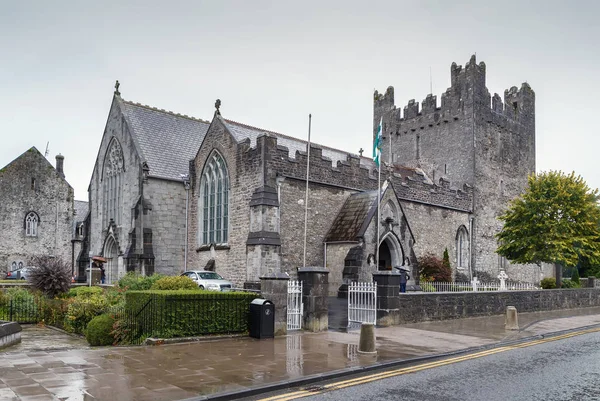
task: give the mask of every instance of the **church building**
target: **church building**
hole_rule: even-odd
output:
[[[417,258],[431,252],[439,258],[447,248],[453,270],[471,276],[482,270],[494,275],[505,269],[510,278],[537,282],[543,273],[537,267],[513,265],[497,256],[495,235],[501,227],[497,217],[506,207],[510,199],[525,190],[528,174],[535,171],[535,94],[527,84],[505,91],[503,99],[489,94],[485,82],[486,66],[472,58],[464,68],[451,65],[451,85],[438,104],[435,96],[429,94],[420,106],[413,99],[402,109],[395,107],[393,88],[374,96],[374,130],[383,123],[383,159],[380,167],[371,158],[315,144],[300,139],[237,122],[222,115],[219,99],[211,122],[123,100],[117,84],[89,189],[89,231],[83,247],[108,260],[107,275],[109,283],[128,271],[174,275],[190,269],[213,269],[239,287],[255,287],[262,276],[286,271],[293,279],[299,266],[320,266],[329,269],[330,294],[334,295],[347,280],[370,280],[373,272],[409,263],[413,278],[418,277]],[[305,212],[308,220],[305,240]],[[310,166],[307,186],[307,162]]]

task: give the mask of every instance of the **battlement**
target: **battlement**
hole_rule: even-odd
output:
[[[374,133],[382,116],[389,130],[404,131],[413,130],[449,121],[472,117],[475,113],[481,113],[487,121],[491,121],[502,126],[510,126],[514,123],[530,126],[534,126],[535,93],[527,83],[522,84],[520,89],[513,87],[504,91],[504,100],[497,93],[492,97],[486,86],[486,72],[487,68],[484,62],[477,63],[475,54],[464,67],[452,62],[450,69],[450,77],[451,85],[441,96],[441,103],[438,107],[436,95],[430,94],[422,101],[422,109],[419,103],[412,99],[403,107],[396,107],[394,101],[394,88],[389,86],[384,94],[379,94],[376,90],[374,97]]]
[[[338,160],[333,166],[331,159],[323,155],[323,148],[311,144],[310,155],[310,181],[316,184],[359,191],[376,189],[378,184],[376,165],[368,158],[348,154],[345,160]],[[473,194],[469,186],[464,186],[460,189],[452,188],[447,180],[440,180],[438,184],[434,184],[419,170],[404,168],[395,165],[394,171],[391,175],[399,196],[405,200],[434,205],[454,209],[469,211],[471,207]],[[278,143],[279,138],[265,135],[257,138],[256,154],[260,152],[259,148],[265,147],[268,155],[266,171],[276,175],[267,177],[267,184],[277,178],[276,176],[290,178],[305,181],[306,177],[307,152],[296,150],[294,158],[290,157],[288,148]],[[382,179],[390,175],[389,171],[382,170]]]

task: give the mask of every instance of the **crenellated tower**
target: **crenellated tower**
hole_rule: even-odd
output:
[[[467,184],[473,187],[472,226],[468,228],[472,238],[471,269],[494,272],[500,263],[494,252],[496,248],[495,234],[502,228],[496,217],[505,210],[509,200],[521,193],[527,185],[527,176],[535,171],[535,94],[528,83],[505,90],[503,98],[496,93],[492,97],[486,85],[486,65],[473,56],[464,67],[452,62],[450,69],[450,86],[441,96],[441,101],[438,106],[436,95],[430,94],[420,103],[412,99],[404,107],[396,107],[394,100],[394,88],[390,86],[384,94],[374,93],[374,135],[381,116],[384,122],[383,160],[387,162],[391,151],[393,162],[408,167],[419,167],[436,183],[440,178],[450,182],[457,187]]]

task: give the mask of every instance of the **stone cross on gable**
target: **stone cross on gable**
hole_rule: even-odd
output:
[[[359,149],[359,155],[362,157],[364,151],[362,147]]]
[[[501,271],[497,278],[500,280],[500,289],[501,291],[506,290],[506,282],[505,282],[508,277],[504,270],[501,270]]]
[[[120,96],[120,92],[119,90],[120,84],[118,80],[116,80],[115,87],[114,85],[115,89],[114,94],[118,96]]]
[[[477,292],[477,287],[480,282],[477,278],[478,277],[473,277],[472,282],[471,280],[472,287],[474,292]]]

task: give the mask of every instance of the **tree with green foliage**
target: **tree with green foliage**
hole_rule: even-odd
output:
[[[450,265],[448,249],[446,247],[443,254],[443,258],[442,261],[443,265],[449,269],[451,269],[451,265]]]
[[[508,210],[498,218],[504,222],[504,227],[497,235],[500,245],[496,253],[516,263],[534,263],[540,266],[544,262],[574,267],[582,258],[595,265],[600,264],[600,208],[598,204],[598,190],[591,190],[581,176],[567,175],[559,171],[551,171],[529,176],[528,187],[523,195],[511,201]]]

